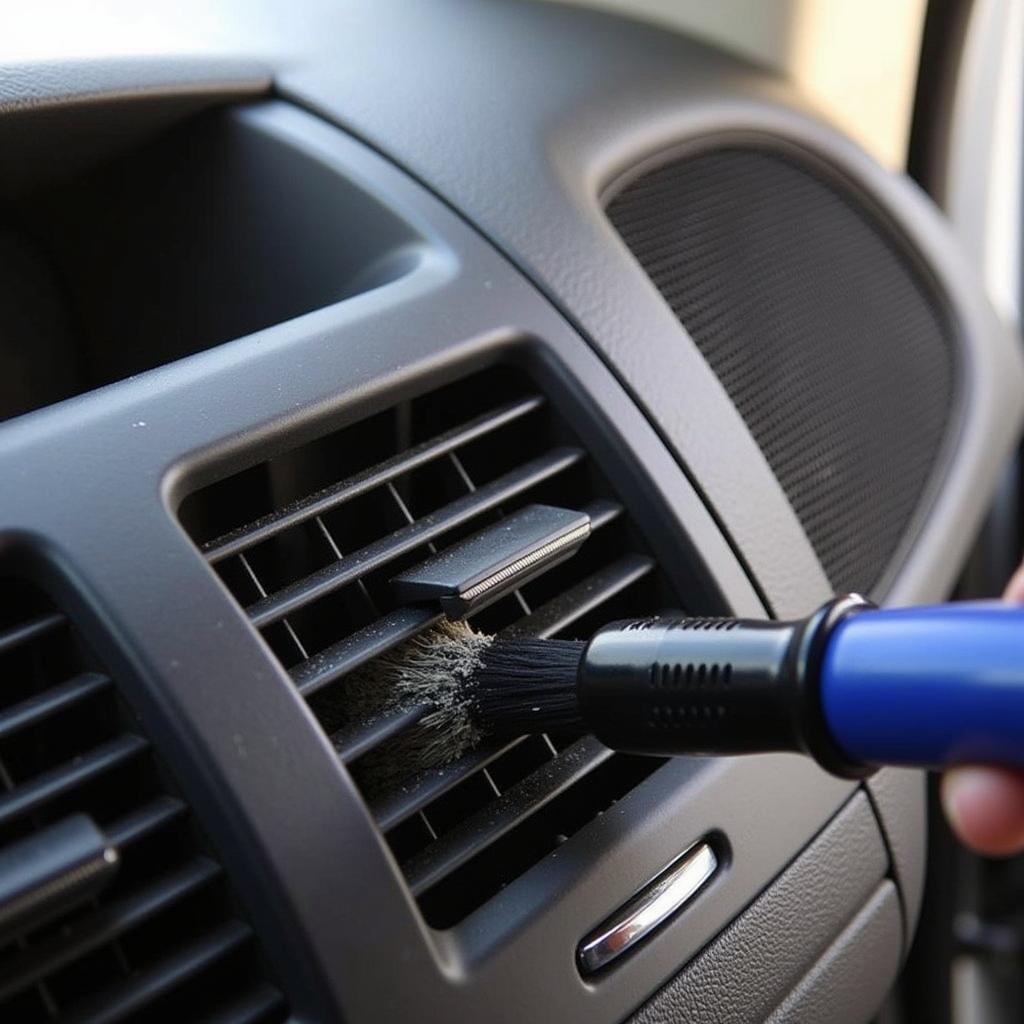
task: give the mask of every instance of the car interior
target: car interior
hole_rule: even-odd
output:
[[[611,748],[577,730],[480,737],[437,764],[420,756],[431,708],[367,701],[365,673],[453,616],[505,640],[587,639],[609,622],[683,616],[709,631],[730,617],[796,621],[838,594],[861,594],[883,608],[997,597],[1020,561],[1024,353],[1020,333],[1024,158],[1024,4],[1019,0],[772,0],[178,0],[8,4],[0,47],[0,1022],[60,1022],[695,1024],[1006,1024],[1024,1019],[1024,859],[980,857],[957,842],[943,818],[936,775],[900,765],[845,778],[799,753],[659,757]],[[500,538],[540,506],[563,511],[576,543],[544,537],[499,557]],[[456,563],[461,576],[441,595],[425,570]],[[728,687],[732,673],[699,666],[699,684]]]

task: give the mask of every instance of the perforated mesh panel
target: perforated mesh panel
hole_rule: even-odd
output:
[[[642,175],[611,200],[609,217],[722,381],[785,491],[836,591],[871,590],[887,567],[919,503],[948,425],[954,390],[954,348],[949,325],[927,283],[881,225],[848,193],[784,156],[746,148],[725,148],[691,156]]]

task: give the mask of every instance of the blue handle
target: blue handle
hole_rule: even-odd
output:
[[[898,764],[931,767],[967,762],[1000,763],[1024,769],[1024,608],[986,602],[864,612],[841,621],[831,634],[822,664],[820,686],[825,719],[836,743],[852,759],[874,764]]]

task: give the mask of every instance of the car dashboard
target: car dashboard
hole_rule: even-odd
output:
[[[361,704],[351,673],[440,620],[438,605],[401,599],[394,578],[518,510],[539,503],[587,514],[592,534],[576,554],[471,616],[474,627],[511,636],[584,637],[609,620],[679,610],[698,616],[798,617],[846,590],[889,604],[945,599],[980,524],[1021,421],[1022,359],[928,199],[817,117],[780,79],[705,44],[609,15],[527,2],[342,4],[297,0],[285,5],[184,4],[135,17],[114,4],[95,17],[66,5],[53,54],[39,38],[0,78],[0,254],[8,283],[0,285],[0,662],[12,684],[0,702],[0,1015],[13,1021],[695,1021],[869,1021],[909,949],[921,899],[926,835],[923,775],[887,768],[863,781],[836,779],[797,755],[660,760],[610,752],[592,738],[549,734],[481,745],[442,767],[423,769],[407,753],[423,709],[381,715]],[[713,868],[677,908],[623,955],[594,970],[580,952],[585,939],[696,847],[713,851]]]

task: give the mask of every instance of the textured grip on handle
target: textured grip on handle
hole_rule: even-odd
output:
[[[807,619],[791,622],[732,619],[684,618],[613,623],[594,636],[584,653],[577,679],[577,695],[582,718],[599,739],[614,749],[649,754],[733,754],[797,750],[812,755],[824,769],[854,779],[874,770],[866,761],[845,755],[825,725],[818,684],[820,667],[834,630],[849,617],[872,606],[861,597],[850,595],[828,602]]]
[[[790,667],[801,624],[731,619],[688,618],[615,623],[600,631],[587,646],[578,693],[583,717],[599,739],[615,749],[644,753],[730,753],[797,749],[790,697],[793,682]]]

